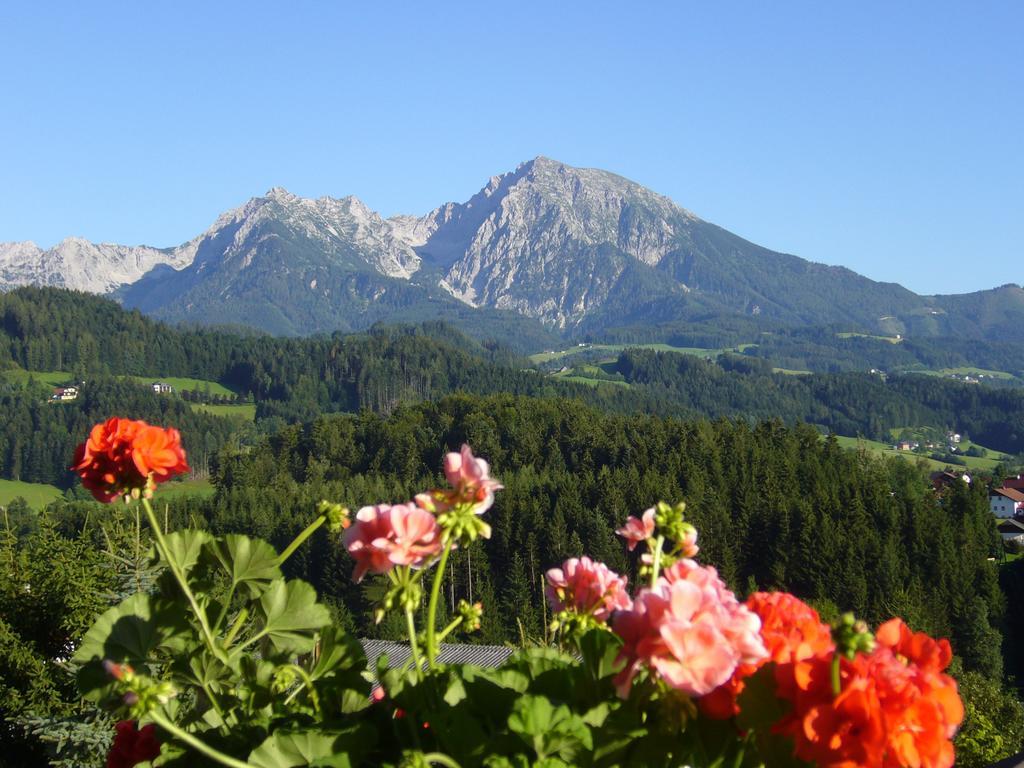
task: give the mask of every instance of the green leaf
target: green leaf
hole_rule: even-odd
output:
[[[102,666],[103,659],[128,664],[144,673],[157,650],[182,652],[189,646],[190,630],[182,605],[156,599],[145,593],[138,593],[101,614],[83,637],[71,661],[83,665],[78,674],[79,689],[83,696],[97,701],[109,693],[112,681]]]
[[[229,534],[220,538],[213,550],[217,559],[232,581],[232,587],[246,585],[253,597],[259,596],[271,582],[282,577],[278,562],[278,554],[270,544],[262,540],[234,534]]]
[[[286,653],[307,653],[314,648],[317,631],[330,624],[331,618],[327,607],[317,603],[317,593],[311,585],[302,580],[274,580],[260,598],[260,606],[265,623],[259,634],[267,637],[277,650]]]
[[[361,724],[354,727],[338,731],[324,730],[296,731],[276,731],[249,755],[248,763],[256,768],[296,768],[300,766],[330,766],[334,768],[350,768],[360,763],[362,758],[374,745],[377,735],[368,724]]]
[[[205,546],[213,542],[213,537],[205,531],[192,529],[186,529],[165,535],[165,544],[170,556],[179,567],[183,574],[187,574],[198,562],[202,551]],[[162,558],[158,558],[158,562],[163,562]]]
[[[582,719],[573,713],[564,705],[556,707],[544,696],[523,695],[516,703],[508,720],[508,727],[533,748],[540,759],[556,757],[575,765],[577,758],[593,748],[592,734]]]
[[[367,668],[367,660],[362,645],[353,637],[334,625],[330,625],[321,632],[319,655],[316,663],[309,674],[314,681],[339,670],[357,670],[361,672]]]
[[[614,675],[623,668],[624,661],[615,662],[623,641],[613,633],[599,629],[595,629],[590,631],[581,638],[579,645],[585,667],[595,679],[600,680]]]

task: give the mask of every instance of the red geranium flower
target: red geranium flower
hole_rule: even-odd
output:
[[[157,740],[154,725],[150,724],[139,729],[136,721],[122,721],[116,724],[115,738],[107,759],[107,768],[131,768],[137,764],[155,759],[160,753],[160,746]]]
[[[109,502],[134,490],[144,490],[148,482],[161,483],[189,470],[177,429],[151,426],[145,422],[114,417],[105,422],[94,426],[88,439],[77,447],[70,469],[79,475],[85,488],[99,501]]]
[[[822,622],[814,609],[791,594],[780,592],[757,592],[747,598],[745,605],[761,618],[761,636],[770,657],[754,664],[743,664],[738,667],[730,680],[700,700],[701,711],[712,718],[727,719],[739,713],[737,698],[744,689],[746,679],[768,662],[788,665],[795,662],[801,662],[830,651],[833,647],[830,628]]]

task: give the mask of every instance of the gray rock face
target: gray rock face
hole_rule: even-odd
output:
[[[677,246],[680,234],[697,218],[666,198],[621,177],[599,170],[573,168],[540,156],[503,176],[493,177],[481,191],[464,204],[446,204],[417,222],[417,237],[409,239],[424,262],[441,271],[441,285],[459,299],[472,305],[515,310],[561,328],[575,324],[606,301],[632,259],[654,268]]]
[[[24,285],[35,285],[61,287],[93,293],[107,293],[121,286],[133,283],[156,266],[163,264],[179,269],[191,263],[195,255],[196,242],[192,241],[174,249],[158,249],[145,246],[126,246],[111,244],[94,244],[81,238],[70,237],[46,251],[31,242],[0,243],[0,289]]]

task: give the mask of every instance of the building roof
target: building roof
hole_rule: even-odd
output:
[[[1015,502],[1024,502],[1024,493],[1012,488],[998,488],[991,491],[990,495],[994,496],[998,495],[1003,496]]]
[[[997,525],[997,529],[1002,533],[1024,532],[1024,523],[1018,520],[1012,518],[1008,518],[1003,520]]]
[[[470,664],[495,669],[503,663],[515,652],[514,648],[503,646],[459,644],[447,644],[441,643],[437,661],[446,664]],[[408,643],[370,639],[361,639],[360,641],[368,660],[368,668],[372,671],[376,670],[377,659],[386,653],[390,667],[400,666],[408,660],[410,652]]]

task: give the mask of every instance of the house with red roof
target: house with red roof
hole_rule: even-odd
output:
[[[998,518],[1007,518],[1024,517],[1024,493],[1016,489],[1003,487],[994,489],[989,493],[990,509],[993,515]]]

